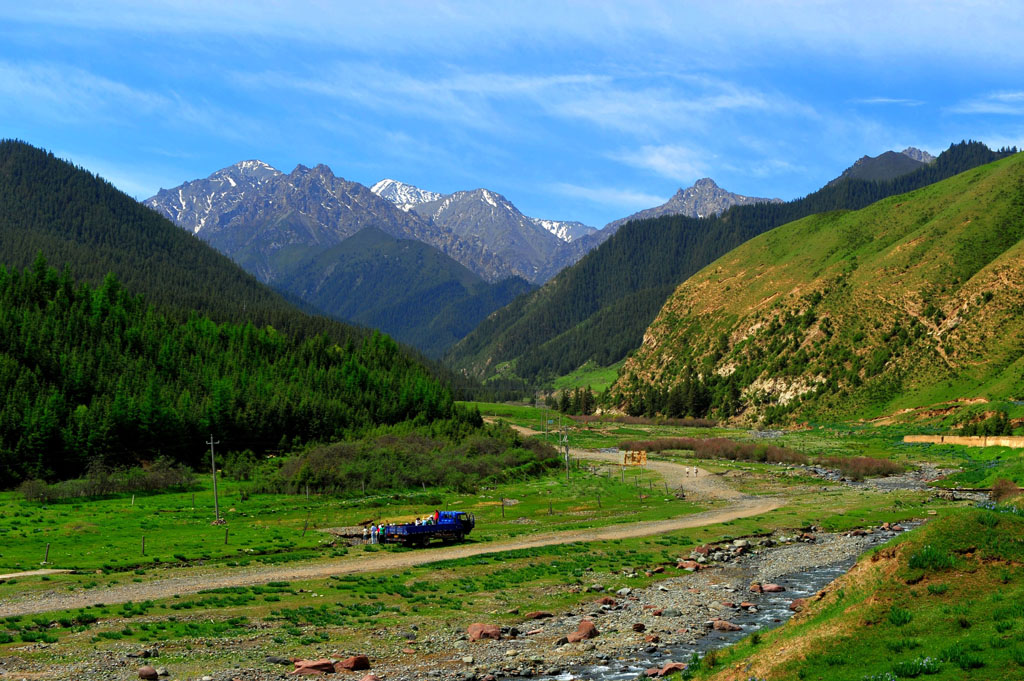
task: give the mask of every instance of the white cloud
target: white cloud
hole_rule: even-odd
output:
[[[925,102],[921,100],[900,98],[876,97],[850,100],[856,104],[909,106],[914,107],[923,105]]]
[[[962,101],[949,109],[952,113],[967,114],[990,114],[1013,115],[1024,115],[1024,91],[1005,91],[992,93],[976,98]]]
[[[627,189],[604,187],[588,187],[567,183],[555,183],[549,187],[555,193],[560,195],[583,199],[595,203],[635,210],[646,208],[664,203],[668,199],[651,194]]]
[[[614,159],[635,167],[652,171],[662,176],[684,183],[688,183],[709,173],[706,163],[708,156],[706,152],[697,151],[681,145],[666,145],[662,146],[644,145],[638,149],[609,155]]]

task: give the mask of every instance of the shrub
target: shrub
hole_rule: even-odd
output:
[[[943,651],[940,657],[944,661],[955,664],[964,670],[976,669],[984,666],[984,661],[976,654],[961,642],[957,642]]]
[[[903,626],[909,623],[912,619],[912,615],[910,611],[899,606],[893,606],[890,610],[888,616],[888,621],[895,626]]]
[[[941,583],[939,584],[932,584],[928,585],[927,590],[930,594],[935,595],[941,595],[947,592],[949,588],[949,585],[945,583]]]
[[[923,547],[909,557],[908,566],[913,569],[934,570],[951,569],[955,564],[955,560],[952,555],[930,544]]]
[[[997,478],[993,484],[991,494],[991,499],[999,503],[1019,495],[1021,491],[1019,487],[1013,482],[1005,478]]]
[[[929,657],[924,657],[898,663],[893,667],[892,671],[895,676],[901,678],[915,678],[923,674],[928,675],[936,674],[941,670],[941,665],[940,661]]]

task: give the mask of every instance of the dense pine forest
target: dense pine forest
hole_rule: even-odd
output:
[[[385,336],[373,334],[338,345],[324,334],[303,338],[250,324],[219,324],[195,312],[183,323],[166,316],[140,296],[130,295],[112,274],[98,287],[75,283],[67,269],[59,273],[40,258],[26,271],[0,269],[0,479],[13,482],[26,477],[65,477],[79,473],[96,457],[113,466],[164,456],[190,464],[196,463],[210,434],[231,448],[264,451],[307,441],[352,436],[377,425],[450,419],[455,414],[450,391]]]
[[[698,218],[671,216],[627,223],[614,236],[540,290],[520,297],[487,319],[448,354],[448,362],[481,378],[503,371],[504,363],[512,363],[511,374],[539,386],[551,378],[566,374],[590,361],[608,367],[639,346],[645,331],[675,287],[698,270],[748,240],[775,227],[812,214],[862,208],[881,199],[920,188],[1016,152],[1015,148],[993,151],[979,142],[954,143],[930,165],[889,181],[841,180],[801,199],[781,204],[766,203],[734,207],[718,217]]]

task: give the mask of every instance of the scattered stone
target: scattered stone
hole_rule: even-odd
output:
[[[569,642],[568,638],[563,636],[555,641],[555,647],[560,647],[565,645],[569,643]]]
[[[677,569],[681,569],[691,571],[696,571],[700,569],[700,565],[697,561],[689,560],[680,561],[677,565]]]
[[[402,651],[405,654],[415,654],[416,652],[414,649],[410,648],[403,648]]]
[[[681,672],[687,670],[687,665],[684,663],[674,662],[670,662],[660,669],[657,674],[658,677],[662,677],[677,672]]]
[[[645,642],[650,643],[660,643],[660,637],[656,634],[648,634],[645,638]]]
[[[664,573],[666,567],[662,566],[658,566],[653,568],[649,571],[653,574],[659,574]]]
[[[786,591],[785,587],[781,586],[782,585],[768,583],[762,585],[762,589],[764,593],[777,593]]]
[[[796,612],[801,612],[805,607],[807,602],[807,598],[797,598],[792,601],[789,606],[789,610]]]
[[[620,597],[624,598],[628,596],[632,593],[632,589],[628,587],[620,588],[616,593]]]
[[[370,669],[370,663],[369,658],[365,655],[356,655],[345,659],[332,666],[334,671],[357,671]]]
[[[293,659],[274,655],[270,655],[265,658],[265,662],[273,664],[284,665],[290,666],[293,665]]]
[[[599,605],[615,606],[617,603],[613,598],[606,596],[597,600],[596,603]]]
[[[379,677],[373,673],[369,673],[362,677],[359,681],[380,681]]]
[[[750,591],[754,593],[763,593],[763,586],[759,583],[753,583],[750,587]]]
[[[604,586],[599,584],[593,584],[588,587],[588,591],[595,592],[600,592],[604,591]]]
[[[470,641],[477,641],[483,639],[487,639],[500,640],[501,636],[501,630],[498,626],[482,623],[474,623],[469,626],[467,631]]]
[[[639,622],[632,625],[632,629],[634,632],[643,633],[646,629],[645,624]]]
[[[527,613],[524,617],[531,620],[544,619],[553,617],[553,613],[548,612],[544,611],[535,611],[533,612]]]
[[[151,681],[156,681],[159,677],[157,671],[154,667],[147,665],[138,668],[138,677],[141,679],[145,679]]]
[[[662,610],[662,616],[667,617],[680,617],[682,613],[678,609],[672,608],[669,608]]]
[[[161,677],[169,676],[170,674],[168,670],[164,667],[158,667],[157,669],[156,667],[157,675]]]
[[[474,657],[472,656],[465,656],[462,658],[462,662],[468,664],[473,664],[474,662]]]
[[[714,620],[712,624],[712,628],[717,631],[724,631],[728,632],[739,631],[743,628],[726,620]]]

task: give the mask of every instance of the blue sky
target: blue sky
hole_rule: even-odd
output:
[[[387,176],[439,192],[486,187],[503,194],[531,217],[580,220],[596,226],[666,200],[676,189],[706,175],[739,194],[791,199],[815,190],[861,156],[914,145],[936,154],[953,141],[971,137],[995,146],[1024,144],[1024,3],[1016,2],[493,2],[183,2],[32,2],[0,0],[0,136],[24,139],[92,170],[139,199],[244,159],[259,158],[286,172],[298,164],[326,163],[339,175],[368,185]]]

